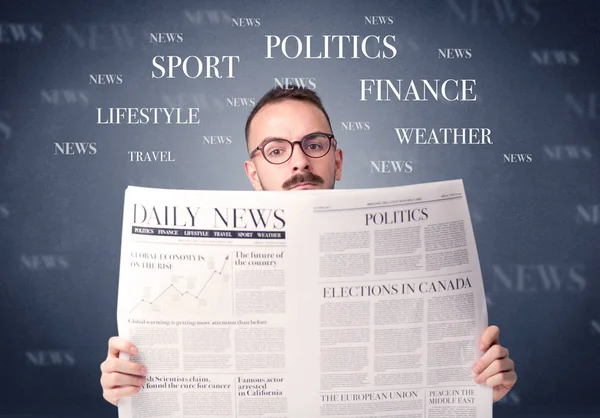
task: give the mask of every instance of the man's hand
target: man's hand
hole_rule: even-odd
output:
[[[112,337],[109,339],[107,359],[99,366],[102,372],[100,381],[103,391],[103,395],[104,399],[116,406],[121,398],[133,395],[138,392],[145,382],[146,368],[140,364],[122,359],[119,359],[119,352],[122,351],[134,356],[138,352],[136,347],[130,342],[120,337]]]
[[[496,326],[489,326],[483,333],[480,339],[479,345],[479,349],[484,352],[480,359],[475,362],[472,371],[477,374],[474,378],[475,382],[480,384],[484,383],[493,388],[493,401],[495,402],[501,399],[510,391],[517,381],[517,375],[514,369],[514,362],[509,357],[509,350],[499,344],[499,328]]]

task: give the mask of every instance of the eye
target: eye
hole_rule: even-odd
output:
[[[310,150],[317,150],[322,148],[322,145],[319,143],[315,143],[317,142],[313,143],[307,144],[306,148]]]
[[[284,150],[280,148],[273,148],[275,149],[270,149],[268,153],[269,156],[278,156],[282,154]]]

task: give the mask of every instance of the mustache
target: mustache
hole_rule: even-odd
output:
[[[323,184],[324,182],[323,178],[311,172],[307,172],[302,174],[297,174],[293,176],[289,179],[283,183],[282,188],[287,189],[291,188],[299,184],[304,182],[318,184]]]

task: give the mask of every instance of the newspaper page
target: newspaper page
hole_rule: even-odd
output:
[[[284,201],[275,194],[248,192],[213,192],[164,190],[128,187],[125,200],[117,315],[119,335],[136,344],[140,353],[132,357],[121,352],[121,357],[147,366],[146,383],[136,395],[118,401],[119,417],[211,417],[292,416],[288,403],[290,395],[288,376],[293,364],[292,349],[298,347],[295,330],[296,296],[288,287],[294,270],[287,265],[288,220],[295,198],[290,194]]]
[[[126,191],[117,318],[119,334],[136,344],[141,351],[137,356],[120,356],[144,364],[149,370],[146,383],[139,393],[119,402],[119,417],[270,417],[274,418],[351,417],[492,417],[492,390],[472,381],[471,365],[482,354],[477,348],[478,337],[488,323],[480,269],[462,180],[381,189],[286,192],[234,192],[165,190],[131,187]]]
[[[334,195],[323,193],[313,198],[306,217],[308,231],[303,239],[304,278],[301,295],[301,338],[311,348],[304,354],[304,404],[311,408],[304,416],[341,417],[467,418],[492,416],[492,389],[473,381],[472,365],[483,353],[478,350],[478,339],[487,325],[487,311],[479,261],[462,180],[390,188],[363,190]]]

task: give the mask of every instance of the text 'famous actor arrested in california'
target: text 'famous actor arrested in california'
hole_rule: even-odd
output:
[[[341,180],[343,155],[333,134],[330,120],[317,94],[308,88],[294,87],[286,89],[273,88],[261,98],[248,117],[245,129],[249,158],[244,164],[246,173],[255,190],[278,190],[333,189],[336,181]],[[110,337],[107,356],[101,365],[101,383],[104,398],[115,406],[121,398],[135,395],[145,383],[146,368],[141,364],[118,358],[120,350],[133,355],[139,351],[132,343],[121,337]],[[494,402],[503,398],[514,385],[517,379],[514,364],[507,349],[499,344],[499,328],[491,325],[482,334],[479,341],[479,349],[485,353],[473,364],[474,382],[492,387]]]

